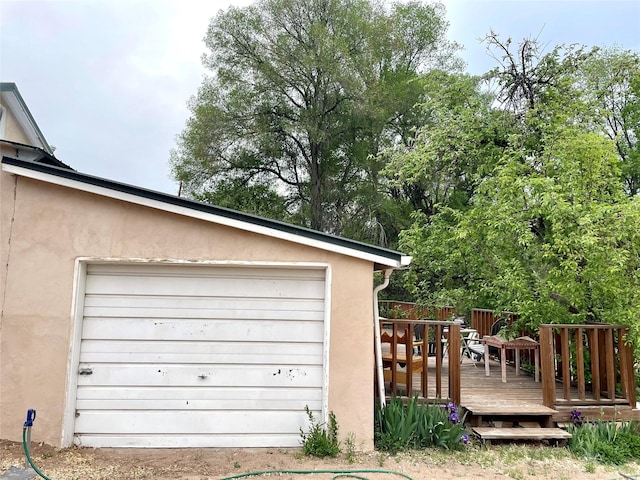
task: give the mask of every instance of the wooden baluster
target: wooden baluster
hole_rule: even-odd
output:
[[[449,328],[448,341],[449,369],[449,398],[458,406],[461,402],[460,367],[460,350],[461,346],[460,333],[460,325],[456,323],[452,323]]]
[[[584,361],[583,336],[583,330],[580,326],[577,330],[575,339],[576,343],[576,351],[578,386],[579,395],[580,399],[585,400],[586,398],[585,380]]]
[[[599,330],[593,327],[590,331],[589,339],[590,338],[591,365],[592,377],[592,393],[595,400],[600,400],[601,396],[601,390],[600,345]]]
[[[631,406],[636,405],[637,400],[636,397],[634,371],[633,364],[634,360],[633,355],[633,350],[630,345],[624,342],[624,336],[628,334],[629,330],[628,328],[618,329],[618,341],[620,356],[620,369],[623,394]]]
[[[606,347],[605,352],[606,358],[607,380],[608,399],[614,400],[616,395],[615,388],[616,382],[614,350],[613,331],[610,327],[605,330]]]
[[[553,332],[552,327],[548,326],[540,326],[540,358],[542,378],[543,403],[546,407],[553,408],[555,404],[556,391],[555,390],[555,372]]]
[[[406,362],[405,371],[406,379],[405,383],[406,387],[406,394],[408,397],[412,397],[413,366],[413,324],[407,322],[404,329],[405,355]]]
[[[441,350],[441,342],[436,342],[436,357],[435,361],[436,369],[436,398],[442,398],[442,359],[440,354]],[[437,331],[439,327],[435,330]]]
[[[571,400],[571,379],[570,375],[571,359],[568,334],[568,328],[563,327],[561,330],[561,345],[562,371],[563,393],[565,400]]]
[[[428,340],[431,326],[427,324],[424,325],[422,341],[423,343],[421,353],[422,351],[422,359],[423,365],[421,375],[421,386],[422,396],[426,399],[429,397],[428,392],[428,377],[429,379],[428,370]]]

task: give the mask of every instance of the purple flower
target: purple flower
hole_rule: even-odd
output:
[[[575,426],[579,426],[583,423],[584,417],[581,412],[575,409],[570,412],[570,419],[573,423]]]
[[[457,413],[456,412],[452,412],[449,416],[448,418],[451,423],[456,424],[459,422],[459,417]]]
[[[446,407],[447,412],[452,413],[457,413],[457,407],[454,402],[450,402],[446,405],[445,409]]]
[[[469,436],[468,434],[464,434],[461,436],[461,440],[464,445],[467,445],[469,440]]]

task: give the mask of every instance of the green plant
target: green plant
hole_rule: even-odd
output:
[[[434,404],[420,404],[417,397],[407,400],[406,405],[400,399],[392,398],[387,406],[376,408],[375,442],[377,449],[394,453],[412,448],[437,447],[447,449],[458,449],[468,442],[468,436],[463,426],[464,418],[460,419],[457,408],[452,402],[445,406]]]
[[[354,463],[356,459],[355,448],[355,435],[353,432],[349,432],[346,438],[344,443],[345,447],[345,457],[348,463]]]
[[[577,455],[583,456],[591,460],[606,464],[621,465],[633,459],[640,458],[640,423],[633,421],[620,423],[599,421],[597,422],[571,426],[568,431],[573,435],[568,444],[570,450]]]
[[[301,427],[300,429],[303,454],[323,458],[328,456],[336,457],[340,451],[338,437],[338,427],[336,418],[333,412],[329,412],[329,425],[319,424],[308,406],[305,406],[305,411],[308,417],[310,428],[307,434]]]

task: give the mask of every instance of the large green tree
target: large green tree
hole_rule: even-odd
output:
[[[584,94],[592,114],[591,121],[596,129],[603,132],[615,142],[617,152],[621,160],[621,172],[626,192],[630,195],[640,195],[640,144],[638,140],[640,133],[640,55],[636,52],[615,47],[598,49],[584,64],[579,70],[578,84]]]
[[[382,165],[377,153],[395,142],[407,143],[421,120],[416,106],[424,93],[421,74],[435,67],[449,69],[455,62],[454,52],[457,47],[446,40],[447,25],[442,5],[413,2],[386,6],[373,0],[262,0],[247,8],[229,8],[212,19],[205,41],[210,53],[203,60],[210,73],[190,103],[192,113],[171,157],[172,171],[186,194],[200,200],[218,201],[222,197],[230,198],[237,209],[249,204],[254,212],[285,219],[320,230],[370,240],[382,240],[379,228],[389,204],[381,193],[379,174]],[[246,199],[259,192],[258,201]]]
[[[590,121],[592,104],[576,82],[576,73],[593,57],[580,51],[556,49],[544,56],[536,57],[535,45],[523,50],[528,55],[504,54],[504,67],[491,74],[498,83],[496,102],[506,145],[480,173],[468,204],[462,207],[442,201],[433,212],[415,212],[413,225],[401,235],[401,247],[415,257],[408,282],[416,298],[430,304],[453,304],[463,307],[481,307],[519,312],[521,322],[533,327],[543,322],[575,323],[589,321],[621,322],[632,326],[631,339],[638,343],[640,332],[640,198],[626,195],[621,173],[623,164],[616,143]],[[406,165],[426,165],[425,176],[433,162],[434,137],[427,134],[405,154]],[[476,137],[459,134],[455,151],[474,152],[483,145]]]

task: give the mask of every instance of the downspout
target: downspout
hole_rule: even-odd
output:
[[[382,408],[386,405],[385,390],[383,372],[380,321],[378,301],[378,293],[383,290],[389,285],[390,277],[394,269],[390,268],[384,270],[384,280],[382,284],[374,288],[373,295],[374,325],[375,349],[375,360],[376,364],[378,395],[380,399],[380,404]]]

